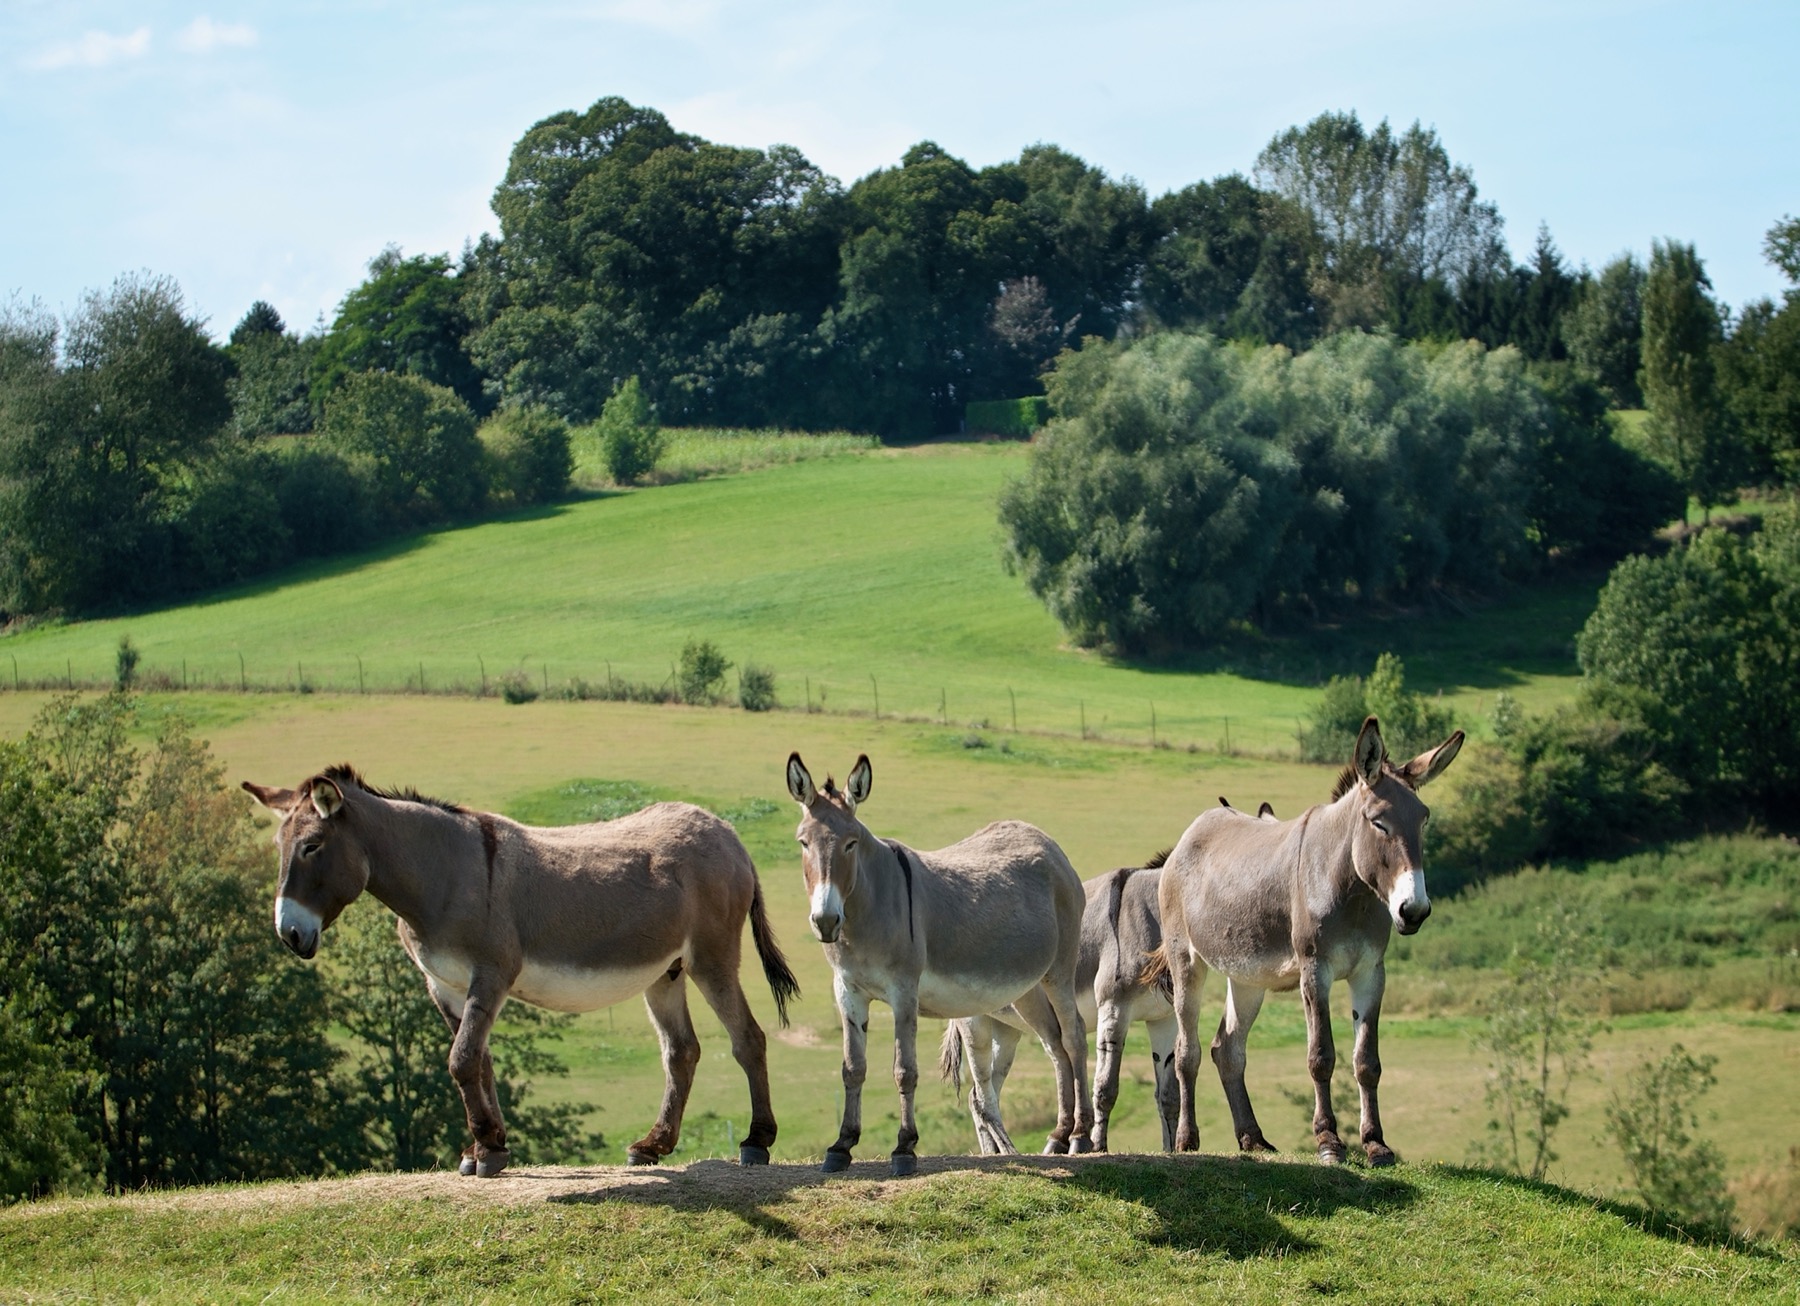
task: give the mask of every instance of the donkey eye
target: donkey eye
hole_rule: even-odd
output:
[[[1384,835],[1390,833],[1388,826],[1381,820],[1372,818],[1371,823],[1378,831]]]
[[[310,858],[316,855],[319,851],[322,845],[320,841],[309,841],[300,845],[299,852],[300,856],[306,858]]]
[[[844,846],[846,852],[854,851],[858,843],[858,839],[852,838],[847,840]]]
[[[796,836],[798,844],[804,848],[809,846],[808,841],[804,836]]]

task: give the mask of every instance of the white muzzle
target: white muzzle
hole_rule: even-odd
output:
[[[1388,904],[1395,926],[1402,935],[1409,935],[1417,931],[1432,911],[1423,871],[1415,869],[1403,872],[1396,880],[1389,895]]]

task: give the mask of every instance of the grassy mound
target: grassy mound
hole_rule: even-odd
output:
[[[1252,1303],[1352,1293],[1359,1301],[1791,1299],[1800,1269],[1795,1246],[1710,1242],[1647,1226],[1634,1212],[1562,1190],[1449,1167],[1406,1167],[1384,1172],[1214,1157],[1158,1158],[926,1160],[919,1178],[891,1182],[884,1162],[860,1163],[846,1176],[825,1181],[811,1165],[745,1171],[721,1161],[645,1173],[600,1168],[516,1172],[486,1184],[449,1175],[388,1177],[45,1204],[0,1213],[0,1280],[14,1298],[273,1300],[360,1299],[590,1301],[974,1299],[1189,1301],[1196,1293]]]

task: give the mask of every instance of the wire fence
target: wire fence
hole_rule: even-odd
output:
[[[874,673],[861,676],[780,674],[776,711],[934,724],[968,732],[967,746],[980,748],[986,735],[1016,734],[1078,739],[1235,756],[1289,758],[1297,756],[1298,720],[1288,714],[1249,707],[1237,712],[1219,712],[1216,697],[1173,684],[1167,698],[1137,698],[1112,690],[1089,697],[982,683],[946,684]],[[659,672],[643,662],[562,667],[548,660],[489,660],[482,656],[447,658],[324,659],[271,665],[234,654],[135,665],[130,676],[131,688],[152,693],[206,692],[257,695],[413,695],[450,698],[683,703],[679,671],[673,661]],[[67,658],[59,669],[9,656],[11,662],[0,663],[0,692],[104,691],[118,685],[117,667],[79,666]],[[729,674],[719,693],[693,705],[736,707],[738,681]]]

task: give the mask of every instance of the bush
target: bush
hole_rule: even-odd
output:
[[[372,505],[373,491],[368,481],[358,475],[344,455],[315,437],[286,441],[272,464],[274,498],[295,555],[302,557],[326,557],[367,544],[377,533]]]
[[[1694,1102],[1717,1082],[1712,1072],[1718,1058],[1710,1055],[1693,1056],[1678,1042],[1659,1061],[1646,1060],[1631,1074],[1624,1091],[1615,1091],[1606,1109],[1607,1134],[1620,1149],[1639,1199],[1651,1213],[1670,1221],[1722,1230],[1729,1228],[1734,1206],[1726,1191],[1722,1156],[1714,1145],[1693,1136],[1698,1123]]]
[[[547,409],[533,406],[505,410],[484,424],[479,433],[490,462],[490,481],[493,489],[508,495],[516,505],[539,504],[558,498],[567,490],[573,466],[569,426],[563,419]]]
[[[348,377],[326,402],[324,426],[327,437],[354,465],[365,471],[384,512],[402,520],[466,514],[479,506],[487,491],[485,465],[472,411],[453,391],[408,374],[362,373]]]
[[[1362,723],[1372,713],[1380,718],[1383,739],[1391,756],[1404,761],[1442,742],[1452,731],[1450,710],[1404,688],[1404,664],[1395,654],[1382,653],[1366,683],[1361,677],[1334,677],[1327,684],[1320,702],[1301,727],[1298,737],[1303,760],[1340,764],[1349,761]]]
[[[240,446],[181,470],[166,486],[164,512],[169,536],[172,575],[177,589],[190,590],[213,588],[265,573],[287,562],[291,556],[291,534],[282,517],[278,498],[270,486],[272,467],[269,457]]]
[[[663,436],[653,419],[653,412],[637,378],[633,375],[605,403],[598,425],[602,457],[608,473],[617,484],[630,485],[654,469],[663,447]]]
[[[725,675],[732,665],[710,641],[688,640],[681,652],[677,676],[677,684],[682,702],[692,704],[715,704],[722,695]]]
[[[747,663],[741,669],[739,679],[739,703],[744,710],[755,712],[770,710],[779,705],[775,687],[775,674],[773,669]]]
[[[122,692],[130,690],[135,682],[141,653],[132,642],[128,634],[121,636],[116,652],[115,665],[115,689]]]
[[[1030,437],[1049,421],[1049,402],[1043,395],[1018,399],[973,401],[967,405],[965,423],[969,434],[989,434],[1014,437]]]
[[[506,703],[515,705],[530,702],[539,697],[539,691],[537,685],[524,670],[514,669],[505,673],[501,678],[500,684],[502,697]]]

